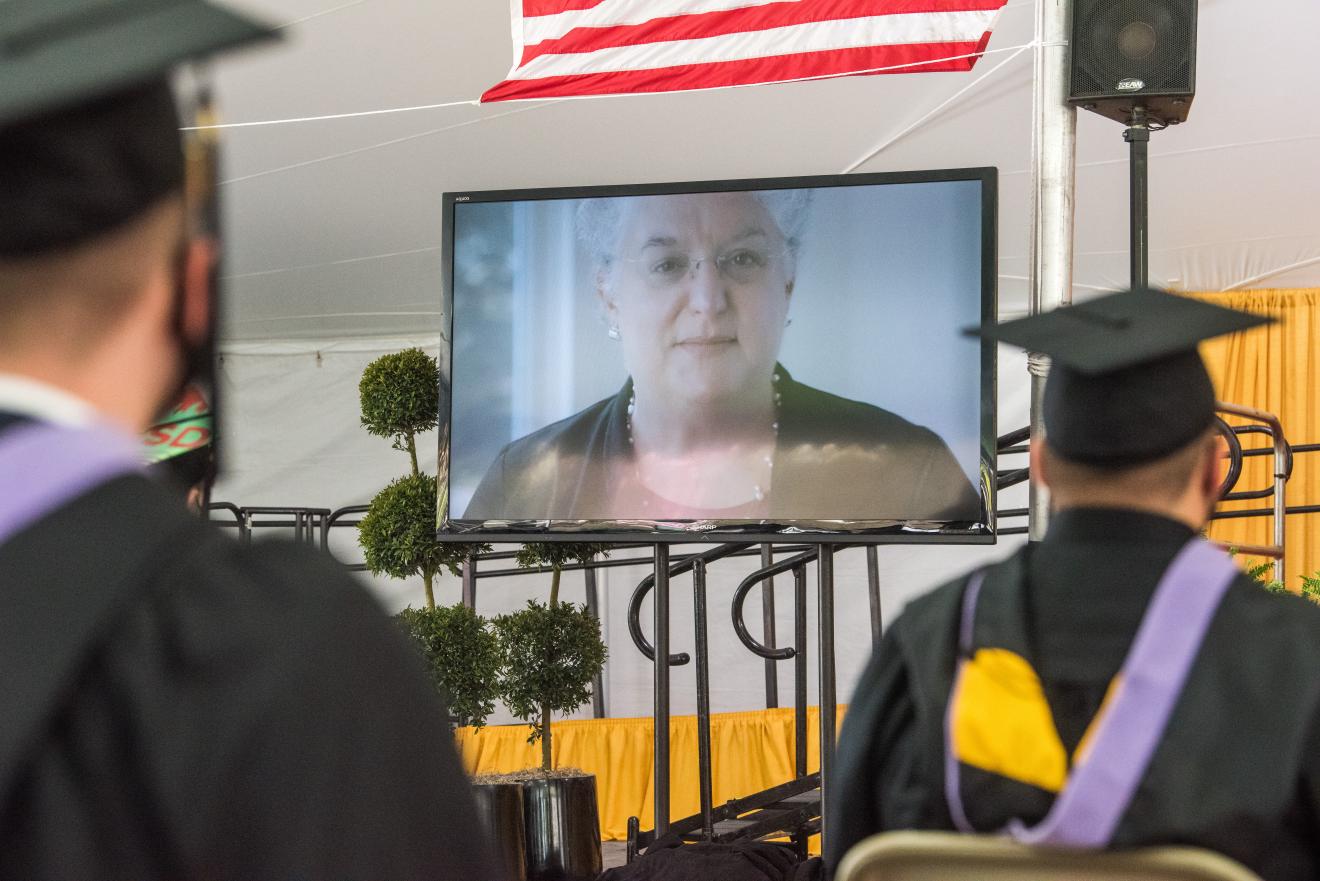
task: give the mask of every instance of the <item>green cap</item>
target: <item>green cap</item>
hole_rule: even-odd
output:
[[[173,66],[275,35],[268,26],[199,0],[0,0],[0,127],[66,105],[74,104],[166,76]]]

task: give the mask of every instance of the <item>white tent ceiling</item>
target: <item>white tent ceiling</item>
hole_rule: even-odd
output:
[[[230,291],[226,337],[232,340],[430,333],[440,327],[440,197],[444,191],[840,173],[995,66],[1033,38],[1035,0],[1009,0],[988,48],[993,52],[972,73],[875,76],[684,94],[443,108],[227,130],[224,197],[229,221]],[[1201,0],[1196,98],[1188,124],[1156,134],[1151,143],[1151,280],[1180,289],[1320,286],[1320,120],[1313,108],[1320,81],[1311,41],[1320,28],[1320,4],[1312,0]],[[287,45],[221,62],[216,69],[225,122],[237,123],[379,110],[472,99],[505,75],[511,56],[509,10],[504,3],[448,0],[249,0],[238,5],[286,27]],[[1000,234],[1001,308],[1023,311],[1029,234],[1031,51],[1027,51],[858,169],[876,171],[990,165],[1001,171]],[[1127,151],[1119,124],[1082,112],[1078,121],[1076,295],[1127,282]]]

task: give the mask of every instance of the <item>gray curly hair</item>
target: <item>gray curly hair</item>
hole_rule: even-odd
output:
[[[583,199],[579,204],[576,213],[577,234],[596,264],[605,268],[612,263],[618,235],[622,224],[623,197]],[[800,246],[801,235],[807,221],[813,193],[807,189],[751,191],[751,195],[760,200],[775,221],[787,242],[791,256],[796,259]]]

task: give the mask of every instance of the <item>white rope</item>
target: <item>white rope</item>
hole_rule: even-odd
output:
[[[285,29],[327,15],[360,5],[369,0],[352,0],[337,6],[304,16],[300,18],[286,22],[280,25],[276,26],[277,30]]]
[[[580,100],[598,100],[606,98],[639,98],[678,94],[685,92],[715,91],[756,86],[785,84],[881,73],[937,64],[950,61],[982,57],[1007,52],[1017,52],[1034,44],[957,55],[849,72],[844,74],[829,74],[760,83],[752,83],[664,92],[643,92],[606,95],[584,95],[514,99],[498,102],[504,104],[519,104],[530,102],[549,103],[555,101]],[[356,118],[439,109],[460,106],[485,106],[477,99],[462,99],[447,102],[320,115],[183,127],[182,131],[235,129]]]
[[[546,106],[542,104],[533,104],[490,116],[438,128],[338,153],[328,155],[263,171],[231,178],[220,182],[223,186],[305,167],[402,143],[524,112]]]
[[[1007,51],[1014,50],[1011,55],[962,88],[902,130],[885,140],[870,151],[844,168],[842,174],[849,174],[868,161],[931,119],[993,75],[1028,49],[1038,45],[1034,42],[997,51]]]
[[[312,116],[196,126],[181,127],[181,131],[234,129],[342,119],[358,118],[399,113],[446,108],[458,106],[478,106],[480,102],[471,99],[431,104]]]

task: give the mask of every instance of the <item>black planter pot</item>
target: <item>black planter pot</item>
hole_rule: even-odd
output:
[[[525,842],[526,831],[524,805],[524,786],[520,783],[474,783],[473,788],[478,820],[485,832],[498,864],[504,866],[508,881],[522,881],[526,880],[527,852]]]
[[[602,872],[602,863],[595,775],[575,777],[540,778],[524,782],[524,806],[526,829],[527,881],[593,881]]]

